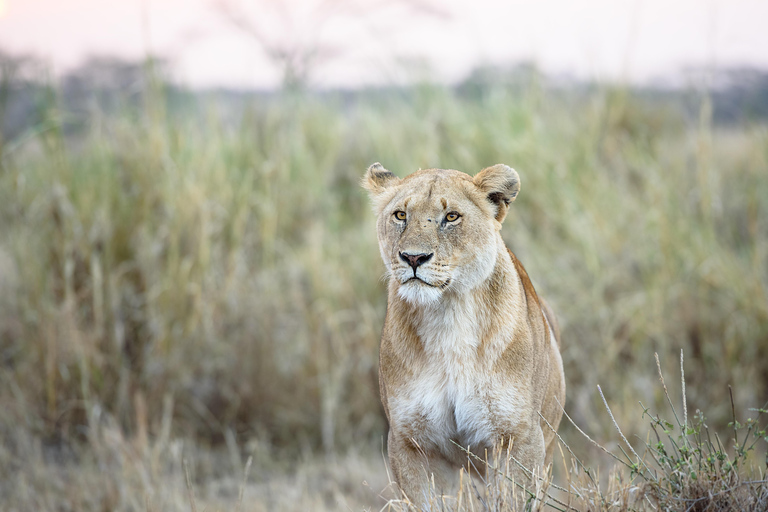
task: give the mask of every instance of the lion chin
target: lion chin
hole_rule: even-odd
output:
[[[443,293],[440,287],[431,285],[418,278],[411,278],[399,286],[398,291],[398,296],[407,302],[413,305],[432,305],[439,302]]]

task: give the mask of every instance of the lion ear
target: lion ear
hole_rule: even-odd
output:
[[[473,180],[474,184],[484,192],[488,200],[496,206],[496,220],[502,222],[506,216],[510,203],[516,199],[520,189],[520,179],[518,174],[515,170],[508,166],[503,164],[498,164],[491,167],[485,168],[476,175]]]
[[[362,180],[362,187],[366,189],[373,198],[381,194],[386,189],[400,182],[400,178],[396,177],[393,173],[384,168],[381,164],[377,162],[371,165],[367,170]]]

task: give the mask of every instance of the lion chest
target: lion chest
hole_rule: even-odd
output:
[[[494,401],[488,390],[488,386],[480,379],[469,379],[461,375],[452,375],[442,369],[430,368],[402,387],[390,405],[393,427],[401,431],[407,438],[416,440],[423,449],[436,449],[447,454],[455,450],[454,443],[467,447],[492,446],[494,439],[495,428],[490,420]]]
[[[515,432],[522,409],[520,391],[513,381],[492,371],[492,361],[478,356],[479,337],[465,324],[443,329],[432,327],[420,336],[425,348],[424,359],[409,380],[397,384],[389,400],[391,427],[407,439],[414,439],[424,450],[436,450],[451,458],[463,456],[456,445],[481,451],[494,446],[499,437]]]

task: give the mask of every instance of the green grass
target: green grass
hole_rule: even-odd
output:
[[[171,112],[160,93],[149,93],[142,108],[108,113],[93,111],[84,130],[67,136],[61,126],[67,117],[53,97],[41,102],[41,124],[17,140],[3,142],[0,178],[0,435],[7,446],[26,446],[30,450],[3,448],[0,477],[7,482],[49,482],[49,496],[67,496],[55,482],[34,472],[57,471],[51,460],[81,461],[118,471],[81,484],[88,487],[107,478],[117,494],[107,509],[135,509],[119,485],[148,494],[163,474],[179,480],[180,470],[156,465],[150,476],[120,476],[131,464],[112,463],[126,442],[160,447],[162,464],[170,464],[172,440],[248,455],[254,445],[284,466],[319,453],[330,458],[359,450],[378,451],[385,428],[377,391],[377,348],[386,302],[372,212],[358,182],[367,165],[377,160],[400,176],[422,167],[454,168],[471,173],[498,162],[514,166],[521,176],[522,190],[505,223],[503,237],[525,265],[539,292],[551,302],[561,320],[569,415],[595,439],[613,439],[614,431],[595,386],[600,384],[626,437],[648,433],[638,401],[658,409],[666,400],[654,379],[653,352],[672,362],[685,350],[688,408],[705,410],[711,428],[723,430],[732,419],[729,385],[739,414],[768,400],[768,130],[762,125],[712,126],[707,98],[702,99],[698,119],[689,119],[673,105],[642,100],[627,89],[596,88],[578,97],[533,85],[521,92],[500,88],[470,97],[437,87],[344,96],[277,96],[252,100],[236,118],[224,115],[214,101]],[[576,453],[596,458],[593,447],[565,423],[560,432]],[[112,451],[98,448],[117,435]],[[83,502],[74,509],[95,509],[100,506]]]

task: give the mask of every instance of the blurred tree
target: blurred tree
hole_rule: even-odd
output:
[[[29,56],[23,55],[11,55],[0,50],[0,155],[3,154],[4,144],[16,137],[38,122],[37,109],[35,99],[46,73],[45,68],[40,62]]]
[[[719,76],[721,83],[712,92],[714,109],[713,116],[716,122],[738,123],[743,121],[756,122],[762,119],[768,119],[768,71],[752,68],[734,68],[723,70]]]
[[[308,85],[316,68],[324,63],[341,56],[345,50],[338,41],[334,41],[333,31],[328,29],[331,23],[342,20],[360,24],[378,23],[378,15],[385,9],[399,8],[404,12],[397,18],[429,17],[448,18],[449,14],[432,0],[264,0],[218,0],[217,5],[220,11],[230,22],[253,38],[262,49],[270,61],[280,70],[284,89],[291,90],[302,89]]]
[[[104,111],[113,111],[118,105],[118,98],[133,97],[141,95],[146,87],[146,77],[144,66],[140,63],[109,56],[92,56],[63,77],[61,85],[61,94],[63,102],[73,111],[84,111],[96,109]]]

